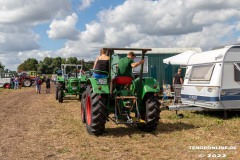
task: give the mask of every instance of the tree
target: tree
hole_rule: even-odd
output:
[[[75,57],[71,57],[67,59],[66,63],[69,64],[78,64],[79,63],[77,58]]]
[[[80,60],[79,60],[75,57],[71,57],[67,59],[66,58],[56,57],[55,58],[49,57],[45,57],[43,60],[38,62],[36,59],[32,58],[30,58],[26,60],[18,66],[18,71],[29,71],[33,70],[39,72],[37,73],[50,74],[55,74],[57,70],[61,69],[61,64],[79,64],[83,65],[83,70],[85,71],[93,68],[94,61],[85,62],[84,59]],[[4,68],[4,67],[0,61],[0,68]]]
[[[37,60],[33,58],[28,58],[30,59],[25,60],[23,63],[18,66],[18,71],[37,71],[38,60],[37,62]]]
[[[0,69],[3,69],[4,71],[4,67],[6,66],[2,65],[1,61],[0,63]]]
[[[86,71],[92,69],[93,69],[94,61],[87,61],[89,62],[84,62],[83,70],[84,69]]]
[[[53,73],[53,69],[56,67],[53,65],[53,58],[49,57],[45,57],[43,61],[41,63],[41,60],[38,66],[38,72],[40,73],[49,74]]]

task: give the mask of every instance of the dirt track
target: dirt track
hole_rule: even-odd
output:
[[[208,118],[205,123],[205,119],[200,115],[194,115],[191,119],[187,118],[180,121],[174,118],[174,113],[169,112],[165,112],[158,129],[154,134],[144,133],[133,127],[129,127],[122,125],[117,126],[111,122],[107,122],[106,127],[106,131],[101,137],[89,136],[85,128],[80,119],[80,102],[77,100],[66,100],[63,104],[59,104],[55,99],[54,94],[54,88],[52,84],[51,94],[45,94],[45,85],[41,94],[36,94],[34,88],[24,88],[17,90],[5,90],[0,93],[0,159],[77,159],[164,159],[198,159],[201,151],[194,151],[189,149],[190,145],[231,145],[239,147],[240,143],[239,138],[239,119],[233,119],[233,121],[220,122],[213,118]],[[237,151],[229,151],[227,155],[229,159],[237,159]],[[227,132],[217,132],[224,130],[220,126],[225,126]],[[205,124],[209,130],[206,132]],[[198,120],[194,121],[197,116]],[[199,124],[198,121],[204,124]]]

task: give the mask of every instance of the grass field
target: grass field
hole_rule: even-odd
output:
[[[17,90],[0,90],[0,122],[0,156],[4,159],[72,159],[76,160],[83,159],[100,160],[105,159],[126,159],[141,160],[149,159],[170,160],[215,159],[230,159],[235,160],[240,159],[240,128],[240,112],[229,113],[228,119],[223,120],[223,112],[198,112],[182,111],[178,113],[184,114],[184,119],[177,119],[174,111],[165,110],[161,112],[161,118],[157,130],[152,133],[143,132],[138,130],[136,126],[117,125],[111,121],[107,122],[105,131],[102,135],[97,137],[88,134],[85,125],[81,122],[80,113],[80,102],[77,100],[66,100],[61,104],[55,101],[54,88],[52,88],[51,94],[44,94],[44,85],[42,94],[36,94],[34,87]],[[233,149],[197,149],[193,147],[197,147],[206,146],[221,147],[225,146],[229,147],[233,146]],[[220,155],[223,158],[215,158]]]

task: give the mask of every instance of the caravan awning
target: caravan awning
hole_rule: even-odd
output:
[[[194,51],[190,50],[191,51],[186,51],[182,53],[176,55],[165,59],[163,59],[163,63],[167,64],[178,65],[187,65],[190,57],[194,54],[198,52]]]

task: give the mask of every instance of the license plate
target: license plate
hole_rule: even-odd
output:
[[[197,96],[195,95],[189,95],[189,99],[195,101],[197,100]]]
[[[75,90],[78,88],[76,87],[71,88],[74,90]]]
[[[97,84],[107,84],[107,79],[98,79]]]

